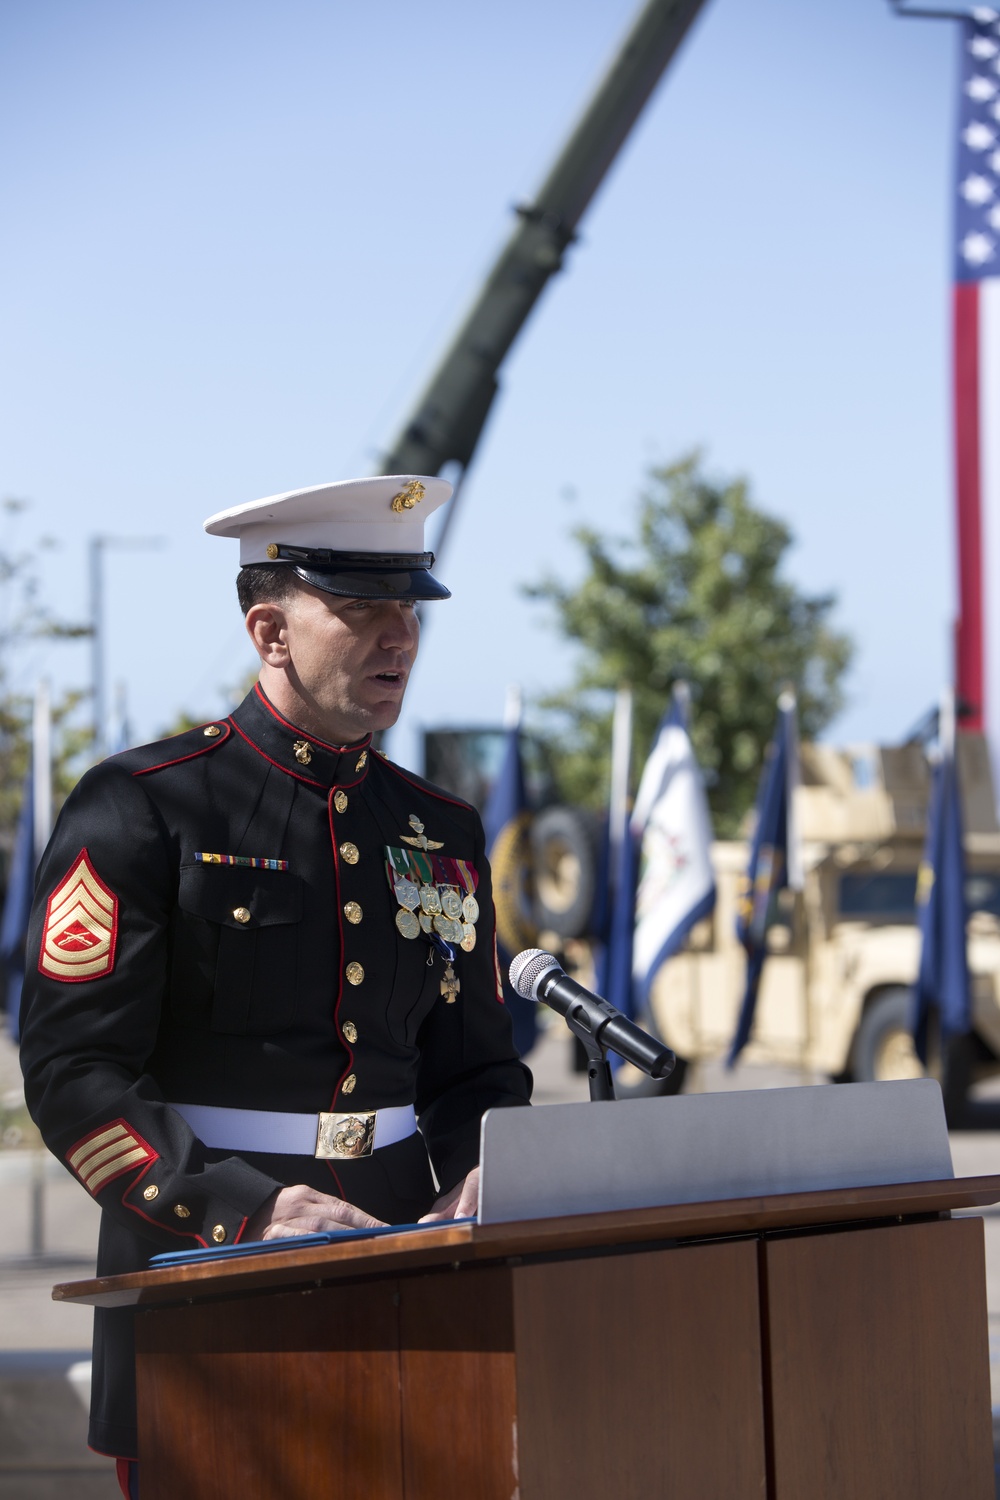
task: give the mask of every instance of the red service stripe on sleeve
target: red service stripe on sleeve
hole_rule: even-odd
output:
[[[65,1159],[84,1186],[94,1195],[121,1174],[138,1166],[156,1160],[158,1155],[139,1134],[124,1119],[117,1119],[91,1132],[69,1150]]]

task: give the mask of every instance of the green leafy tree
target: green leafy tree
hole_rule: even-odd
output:
[[[806,596],[782,574],[783,559],[793,539],[789,526],[755,508],[743,478],[717,484],[705,476],[697,453],[669,467],[652,469],[638,508],[638,535],[611,539],[585,527],[573,533],[587,560],[586,577],[575,588],[550,575],[525,591],[552,604],[560,633],[580,647],[573,684],[540,702],[548,718],[560,792],[568,802],[598,808],[606,804],[610,755],[611,691],[626,683],[634,689],[634,763],[641,766],[676,680],[688,681],[692,696],[692,738],[705,775],[717,836],[734,836],[753,801],[765,748],[773,732],[778,692],[789,682],[797,688],[801,736],[814,738],[842,706],[841,682],[852,655],[851,641],[829,624],[835,596]]]

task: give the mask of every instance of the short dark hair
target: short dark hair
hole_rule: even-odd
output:
[[[260,604],[285,604],[298,589],[299,581],[294,569],[286,564],[273,565],[268,563],[246,565],[241,568],[236,580],[238,599],[244,616],[254,606]]]

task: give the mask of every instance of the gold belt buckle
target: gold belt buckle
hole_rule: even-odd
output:
[[[321,1112],[318,1116],[317,1140],[314,1156],[319,1159],[353,1159],[370,1156],[373,1148],[377,1111],[362,1113],[337,1113]]]

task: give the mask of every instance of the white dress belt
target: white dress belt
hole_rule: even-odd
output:
[[[287,1155],[354,1157],[393,1144],[409,1137],[417,1130],[414,1105],[383,1108],[377,1111],[348,1111],[337,1114],[304,1114],[173,1103],[169,1106],[182,1116],[200,1140],[210,1148]],[[351,1122],[366,1126],[367,1148],[356,1142],[346,1149],[321,1149],[322,1139],[329,1140],[334,1123],[339,1126]]]

